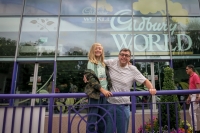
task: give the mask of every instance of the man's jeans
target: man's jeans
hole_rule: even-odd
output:
[[[130,112],[130,106],[128,105],[122,105],[110,104],[107,108],[107,109],[109,113],[106,117],[107,119],[106,133],[127,133],[128,131],[129,122]],[[117,128],[117,132],[116,130]]]

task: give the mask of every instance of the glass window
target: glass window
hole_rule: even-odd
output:
[[[133,15],[149,15],[153,16],[151,15],[160,16],[165,16],[166,14],[166,5],[165,0],[133,0],[133,5],[132,3],[133,11]]]
[[[15,56],[15,52],[18,38],[19,30],[20,18],[16,17],[0,17],[0,23],[1,21],[0,26],[0,56]]]
[[[151,73],[151,67],[150,62],[136,62],[135,65],[140,72],[147,78],[149,78],[150,81]],[[144,103],[144,107],[147,109],[151,108],[150,107],[148,103],[151,103],[152,99],[151,100],[151,96],[137,96],[136,99],[136,104],[137,102],[136,106],[138,110],[139,109],[142,107],[141,103]],[[147,91],[148,89],[147,87],[142,84],[138,83],[140,82],[135,82],[135,87],[134,85],[131,89],[131,91]]]
[[[27,94],[32,93],[32,86],[32,82],[34,74],[34,64],[27,63],[25,64],[19,64],[18,69],[17,82],[16,86],[15,93],[23,94],[23,93]],[[30,81],[31,83],[31,85],[30,83],[29,85]],[[30,80],[31,79],[32,79],[31,81]]]
[[[151,59],[168,59],[169,57],[169,52],[170,48],[168,46],[168,29],[166,21],[166,17],[133,17],[132,21],[132,17],[120,16],[114,16],[112,17],[102,17],[103,20],[108,20],[106,21],[97,21],[97,42],[99,42],[103,44],[105,49],[106,55],[118,55],[118,53],[121,49],[125,47],[131,49],[138,59],[146,58]],[[173,35],[175,29],[174,29],[173,25],[170,25],[170,31]]]
[[[170,33],[173,34],[174,30],[174,26],[172,25],[171,24],[169,29],[168,29],[166,21],[166,17],[134,17],[133,24],[133,31],[134,35],[133,39],[134,49],[134,55],[138,56],[139,57],[150,59],[161,59],[169,57],[169,53],[168,40],[169,42],[168,35],[168,30],[170,30]]]
[[[36,93],[51,93],[52,88],[53,66],[54,66],[53,63],[41,63],[38,65],[33,64],[35,63],[19,63],[17,82],[15,92],[17,94],[28,94],[32,93],[33,89],[34,77],[34,69],[35,71],[37,66],[38,67],[37,78],[36,89]],[[16,99],[15,101],[15,105],[30,105],[31,101],[31,99]],[[44,105],[48,105],[48,100],[45,98],[41,99],[35,99],[35,104]]]
[[[77,55],[81,56],[82,55],[86,56],[92,44],[94,43],[95,39],[95,18],[93,17],[87,17],[89,18],[81,17],[63,17],[65,18],[61,18],[60,25],[60,32],[58,50],[58,55],[61,56]],[[88,19],[90,20],[87,20]]]
[[[175,26],[175,30],[174,34],[171,34],[172,53],[175,56],[183,55],[192,56],[196,55],[196,56],[200,54],[200,18],[196,18],[192,17],[191,18],[187,17],[174,17],[170,18],[170,23],[174,25]]]
[[[23,1],[25,0],[0,0],[0,15],[21,15],[22,13],[23,5]]]
[[[0,62],[0,94],[10,94],[12,81],[13,65],[15,63],[11,62]],[[3,106],[8,105],[9,105],[9,99],[0,99],[0,106],[5,105]]]
[[[8,94],[10,93],[12,78],[13,68],[13,64],[15,63],[11,62],[0,62],[0,93],[3,94]]]
[[[83,81],[83,72],[87,67],[87,60],[80,60],[78,61],[61,61],[57,62],[57,73],[56,86],[55,93],[76,93],[80,92],[83,93],[84,91],[85,84]],[[81,105],[86,104],[87,104],[87,98],[56,98],[55,101],[55,105],[59,105],[59,106],[55,106],[54,111],[54,113],[59,113],[60,109],[60,104],[61,106],[62,104],[64,109],[62,111],[63,113],[67,112],[67,108],[69,104],[70,104],[74,105],[72,111],[78,110],[82,112],[86,112],[87,110],[88,109]],[[82,110],[79,110],[80,109]]]
[[[97,21],[97,42],[101,43],[103,45],[106,57],[107,56],[113,56],[118,55],[119,51],[124,47],[132,49],[132,17],[118,16],[115,16],[111,17],[101,17],[102,20],[105,20],[103,21]]]
[[[83,0],[62,0],[61,14],[64,15],[95,15],[96,13],[96,0],[84,0],[84,3]]]
[[[189,0],[191,1],[185,0],[172,0],[170,1],[168,0],[168,7],[169,13],[170,15],[185,16],[200,16],[200,7],[199,9],[200,4],[199,0]]]
[[[59,10],[60,2],[59,0],[26,0],[24,12],[24,15],[57,15],[59,14]]]
[[[154,84],[157,91],[162,90],[164,79],[164,68],[167,66],[168,62],[160,61],[162,62],[136,62],[135,65],[140,72],[153,84]],[[137,96],[137,107],[141,107],[139,108],[140,110],[142,106],[141,103],[144,103],[144,107],[148,109],[150,108],[150,104],[148,104],[152,102],[152,97],[150,96]],[[136,82],[134,88],[132,88],[132,91],[148,91],[148,88],[142,84],[141,84],[138,82]],[[156,103],[160,102],[160,96],[158,95],[155,96]],[[154,77],[154,79],[151,78]],[[154,71],[151,70],[153,69]],[[155,68],[152,68],[153,67]],[[152,73],[153,72],[155,73]]]
[[[187,75],[186,70],[185,71],[187,65],[193,65],[195,68],[196,73],[199,74],[200,74],[200,59],[174,59],[173,61],[174,77],[174,81],[177,82],[183,82],[186,84],[182,84],[182,88],[184,89],[188,89],[189,88],[188,83],[189,79],[189,75]]]
[[[189,75],[187,75],[186,70],[186,66],[189,65],[193,65],[195,69],[195,71],[199,76],[200,72],[200,59],[173,59],[173,63],[174,75],[174,81],[178,90],[188,90],[189,88]],[[177,95],[179,99],[181,105],[183,105],[188,97],[188,95]],[[188,109],[189,107],[188,103],[187,105],[186,103],[187,107]]]
[[[71,92],[69,93],[76,92],[84,92],[84,87],[85,85],[83,81],[83,72],[87,67],[88,60],[83,61],[79,60],[81,61],[67,61],[63,62],[61,61],[57,62],[57,72],[56,87],[58,87],[60,91],[60,93],[66,93]],[[73,86],[74,85],[78,88],[73,88]],[[74,89],[76,90],[73,90]]]
[[[55,54],[56,42],[57,38],[57,28],[58,18],[52,17],[25,17],[27,18],[23,18],[22,30],[20,39],[19,52],[19,56],[54,56]]]
[[[122,0],[124,1],[120,0],[101,0],[103,1],[98,1],[97,4],[97,15],[132,15],[132,0]]]

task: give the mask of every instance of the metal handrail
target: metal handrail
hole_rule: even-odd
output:
[[[73,98],[86,97],[88,96],[84,93],[51,93],[49,94],[0,94],[0,99],[10,98],[14,99],[21,98],[62,98],[66,97],[69,98]],[[175,94],[173,95],[180,94],[178,95],[182,94],[186,94],[185,95],[189,94],[193,94],[200,93],[200,89],[196,89],[192,90],[165,90],[157,91],[156,95],[170,95]],[[130,92],[113,92],[113,96],[142,96],[149,95],[151,94],[147,91],[132,91]],[[101,96],[103,96],[102,94]]]

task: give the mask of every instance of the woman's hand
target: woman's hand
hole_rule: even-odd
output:
[[[100,88],[101,94],[102,92],[105,97],[109,97],[113,95],[112,94],[111,92],[106,90],[102,88],[101,89]]]
[[[88,81],[85,75],[83,76],[83,80],[86,84]]]
[[[190,104],[191,101],[190,96],[189,96],[186,101],[186,104]]]

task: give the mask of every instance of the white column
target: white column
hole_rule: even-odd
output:
[[[151,82],[154,88],[155,88],[155,82],[154,69],[154,62],[151,62]],[[156,96],[154,96],[156,95],[152,96],[152,103],[154,103],[153,106],[153,110],[151,111],[156,112]]]
[[[38,71],[39,63],[35,63],[34,74],[33,83],[32,90],[32,94],[36,94],[37,89],[37,85]],[[31,106],[34,106],[35,104],[35,99],[31,99]]]

